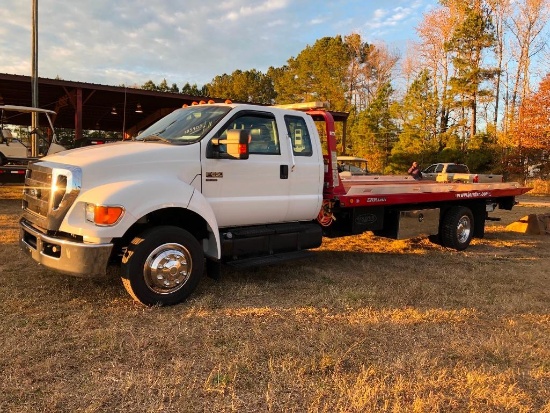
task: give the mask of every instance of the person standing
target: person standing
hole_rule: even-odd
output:
[[[422,178],[421,170],[420,169],[416,161],[414,161],[408,171],[408,174],[412,176],[415,180],[421,180]]]

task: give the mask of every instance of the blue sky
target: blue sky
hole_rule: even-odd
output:
[[[93,0],[38,0],[39,65],[38,70],[41,77],[114,85],[141,85],[150,79],[159,84],[164,78],[171,84],[175,83],[180,87],[187,82],[203,85],[217,75],[255,68],[264,72],[271,66],[278,67],[323,36],[346,35],[356,31],[368,42],[384,41],[391,49],[398,49],[404,54],[407,43],[416,39],[415,28],[421,20],[423,13],[437,5],[437,0],[331,0],[189,0],[183,1],[151,0]],[[31,75],[31,0],[0,0],[0,9],[3,23],[0,27],[0,73]]]

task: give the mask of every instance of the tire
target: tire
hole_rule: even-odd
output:
[[[173,226],[159,226],[147,230],[132,240],[122,259],[121,272],[121,279],[126,290],[135,300],[145,305],[151,306],[158,305],[163,306],[181,303],[195,290],[202,275],[204,266],[204,256],[202,248],[196,238],[187,231]]]
[[[441,225],[440,235],[441,245],[461,251],[466,249],[469,245],[473,237],[474,231],[474,220],[472,212],[469,208],[458,206],[456,206],[449,209],[444,216]]]

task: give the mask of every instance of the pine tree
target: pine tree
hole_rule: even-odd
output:
[[[462,21],[456,26],[451,39],[446,45],[446,49],[454,55],[452,60],[455,70],[455,75],[450,79],[451,90],[458,101],[459,107],[463,114],[464,128],[466,124],[466,116],[469,111],[469,138],[475,136],[477,129],[477,114],[479,97],[491,95],[491,91],[483,88],[483,83],[497,75],[496,69],[484,67],[483,52],[495,45],[494,30],[488,10],[477,0],[464,1],[457,2],[463,14]],[[467,134],[463,133],[463,144],[465,149]]]
[[[435,154],[443,149],[444,144],[437,132],[438,120],[438,102],[433,85],[433,81],[427,69],[423,69],[411,84],[399,107],[398,112],[401,116],[402,128],[398,141],[392,150],[392,158],[400,158],[398,164],[402,164],[401,159],[406,159],[405,166],[414,161],[424,164],[432,160]]]
[[[290,58],[285,66],[279,70],[271,70],[276,73],[273,79],[278,103],[292,103],[310,101],[326,101],[330,103],[332,110],[347,110],[346,94],[349,90],[347,82],[350,59],[350,50],[339,35],[334,37],[325,37],[317,40],[313,46],[308,46],[295,57]]]
[[[254,69],[246,71],[236,70],[231,75],[225,74],[216,77],[208,84],[204,86],[210,96],[244,102],[267,104],[274,104],[275,92],[272,80],[269,75],[264,74],[261,72]]]

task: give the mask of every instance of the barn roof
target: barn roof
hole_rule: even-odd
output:
[[[144,90],[136,87],[112,86],[90,83],[69,81],[57,79],[38,78],[39,108],[54,110],[57,114],[54,120],[54,126],[60,128],[78,129],[76,124],[80,123],[83,130],[125,131],[131,134],[149,125],[175,109],[185,104],[190,104],[194,101],[206,100],[210,98],[199,96],[193,96],[179,93]],[[32,106],[32,97],[31,76],[26,76],[0,73],[0,105]],[[77,115],[79,98],[81,103],[81,119]],[[135,112],[140,104],[142,113]],[[114,107],[117,114],[112,114]],[[213,99],[220,102],[224,99]]]

